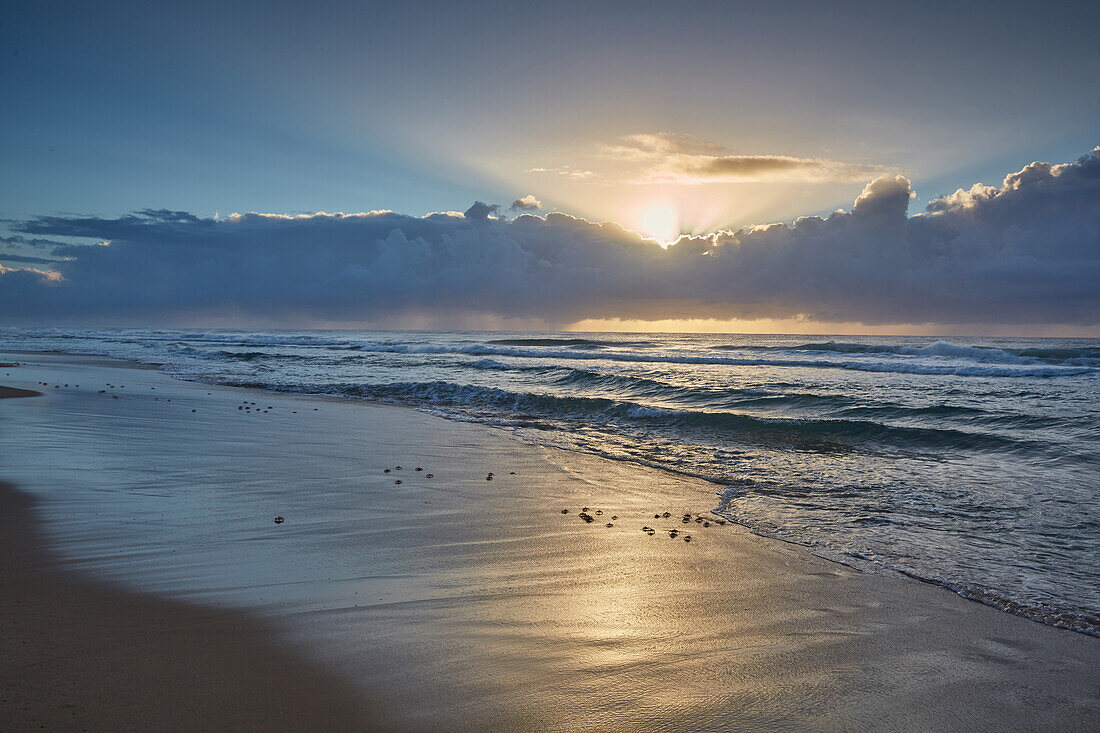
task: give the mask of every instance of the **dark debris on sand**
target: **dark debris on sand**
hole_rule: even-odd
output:
[[[717,524],[725,524],[725,521],[714,517],[684,513],[681,518],[681,522],[685,524],[696,522],[706,529],[711,526],[712,521]],[[583,521],[590,524],[594,522],[596,517],[604,513],[602,509],[591,509],[585,505],[581,510],[578,516]],[[680,529],[671,528],[665,530],[670,538],[674,539],[681,538],[686,544],[694,541],[693,535],[683,534]],[[657,529],[648,525],[643,525],[640,530],[650,536],[654,536]],[[671,512],[654,513],[654,519],[667,519],[672,517]],[[618,515],[611,515],[612,521],[605,524],[605,528],[614,528],[614,520],[618,520]],[[560,511],[564,515],[570,514],[570,509],[565,508]]]

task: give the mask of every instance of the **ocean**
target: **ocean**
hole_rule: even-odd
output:
[[[93,354],[157,365],[173,377],[202,382],[402,404],[453,420],[477,422],[511,432],[525,441],[634,462],[706,479],[715,485],[715,512],[765,535],[805,545],[822,556],[873,572],[900,573],[953,590],[961,595],[1045,623],[1100,636],[1100,339],[1051,339],[779,336],[692,334],[39,329],[0,329],[0,349]]]

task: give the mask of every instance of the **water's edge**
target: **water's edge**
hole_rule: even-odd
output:
[[[566,447],[537,442],[512,426],[459,417],[426,406],[398,400],[334,392],[315,392],[261,383],[237,383],[218,380],[211,375],[185,375],[171,372],[167,364],[104,356],[96,353],[53,349],[36,351],[11,349],[3,353],[28,355],[50,354],[110,361],[137,369],[155,369],[166,377],[180,381],[246,390],[254,390],[293,394],[309,398],[338,399],[354,403],[373,404],[404,408],[439,419],[456,422],[470,422],[508,434],[512,438],[528,445],[626,463],[706,482],[715,487],[719,502],[710,512],[760,537],[801,547],[817,557],[858,571],[882,574],[905,581],[916,581],[949,591],[966,600],[971,601],[1045,625],[1100,638],[1100,627],[1081,622],[1071,615],[1044,614],[1014,601],[934,577],[929,577],[879,558],[866,557],[856,553],[841,553],[790,537],[785,537],[747,521],[728,506],[727,498],[740,490],[741,486],[722,483],[704,474],[634,457],[587,449],[582,445]]]

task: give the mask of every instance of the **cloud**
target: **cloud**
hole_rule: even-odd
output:
[[[35,268],[10,268],[0,265],[0,282],[6,282],[16,288],[29,283],[40,285],[57,282],[61,279],[58,272],[51,270],[43,270]]]
[[[649,180],[693,183],[786,180],[847,182],[866,180],[882,173],[884,169],[878,166],[855,165],[819,158],[801,158],[773,155],[729,155],[717,156],[693,155],[666,162],[665,167],[652,169],[649,174]]]
[[[490,215],[494,215],[499,212],[500,206],[496,204],[490,205],[480,201],[475,201],[464,213],[465,218],[474,221],[486,221]]]
[[[29,238],[18,235],[0,237],[0,245],[17,246],[22,246],[28,248],[33,248],[37,247],[46,248],[61,246],[65,246],[66,243],[54,240],[35,238]]]
[[[0,253],[0,261],[14,262],[30,264],[55,264],[61,260],[33,256],[23,255],[12,253]]]
[[[590,170],[577,168],[569,165],[565,165],[553,168],[537,167],[526,169],[530,173],[548,173],[555,174],[575,180],[586,180],[595,176],[594,172]]]
[[[520,211],[527,212],[540,210],[542,207],[542,202],[537,199],[534,195],[529,194],[513,201],[508,211]]]
[[[723,146],[701,140],[687,135],[663,132],[636,134],[625,136],[621,144],[604,146],[603,153],[615,157],[633,157],[644,158],[655,154],[670,155],[717,155],[727,152]]]
[[[687,136],[666,133],[628,135],[620,144],[603,147],[602,152],[606,156],[643,165],[641,172],[633,179],[633,183],[681,183],[688,184],[763,181],[815,181],[852,182],[865,181],[888,172],[886,168],[879,166],[854,164],[822,158],[803,158],[780,155],[734,155],[721,146]]]
[[[1035,163],[1006,177],[1000,187],[975,186],[932,201],[922,214],[907,216],[912,193],[908,179],[890,174],[868,184],[850,211],[704,236],[684,236],[666,249],[613,223],[597,223],[557,213],[494,219],[487,204],[475,204],[464,216],[440,213],[418,218],[389,212],[293,216],[246,214],[220,219],[200,218],[184,212],[144,211],[119,218],[49,216],[12,224],[20,235],[87,238],[89,244],[61,247],[53,254],[72,258],[52,265],[56,275],[29,268],[0,268],[0,321],[11,323],[183,323],[218,317],[236,323],[360,322],[381,325],[413,316],[441,326],[471,319],[527,318],[562,326],[588,317],[651,320],[674,318],[793,318],[874,324],[940,323],[1097,325],[1100,319],[1100,154],[1099,147],[1072,164]]]

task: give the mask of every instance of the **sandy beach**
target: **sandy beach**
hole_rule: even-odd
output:
[[[77,577],[61,569],[44,550],[34,526],[32,499],[0,483],[0,581],[5,591],[0,597],[0,722],[4,730],[265,730],[322,728],[328,730],[381,730],[390,727],[345,680],[301,660],[274,642],[270,629],[243,614],[209,609],[127,592]]]
[[[0,601],[0,728],[6,730],[146,727],[192,729],[369,729],[383,724],[418,730],[1089,730],[1100,720],[1100,639],[1012,616],[917,581],[859,571],[816,557],[803,547],[759,537],[738,526],[713,522],[716,485],[643,467],[521,443],[501,430],[441,419],[401,407],[182,383],[153,370],[105,360],[48,354],[0,354],[2,398],[33,389],[42,396],[0,400],[0,477],[17,488],[3,490],[3,597]]]

